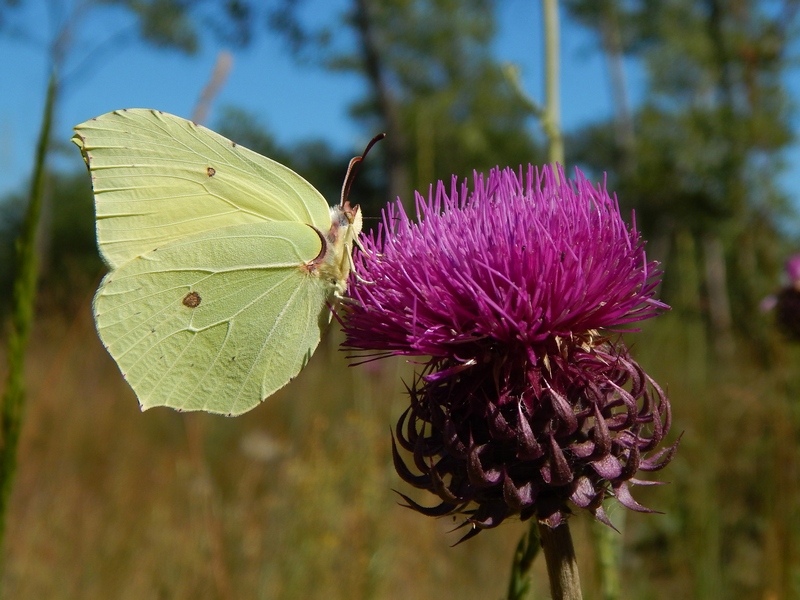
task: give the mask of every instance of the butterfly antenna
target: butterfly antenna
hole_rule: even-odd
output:
[[[340,206],[343,206],[349,195],[350,190],[361,163],[366,157],[371,148],[379,141],[386,137],[386,133],[382,133],[377,135],[370,140],[361,156],[357,156],[351,159],[346,174],[341,191]]]

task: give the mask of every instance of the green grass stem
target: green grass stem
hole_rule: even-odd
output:
[[[507,595],[507,600],[525,600],[528,596],[531,587],[530,570],[535,559],[541,548],[541,542],[539,537],[537,520],[534,516],[530,521],[530,531],[520,539],[515,551]]]
[[[36,236],[44,193],[47,153],[57,90],[56,75],[50,75],[41,129],[37,145],[33,178],[31,184],[29,200],[22,228],[16,243],[15,277],[13,285],[11,323],[8,345],[8,371],[7,384],[0,408],[0,493],[0,545],[3,541],[8,507],[17,466],[17,449],[23,418],[26,394],[25,379],[25,355],[34,316],[37,277]]]

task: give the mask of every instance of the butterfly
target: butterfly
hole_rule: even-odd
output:
[[[340,204],[331,208],[315,188],[291,169],[245,148],[204,127],[187,120],[155,110],[131,109],[111,112],[76,126],[72,141],[79,147],[90,172],[95,201],[98,249],[109,270],[95,295],[93,309],[98,335],[137,396],[142,410],[162,405],[183,411],[200,410],[232,416],[247,412],[292,380],[309,361],[331,319],[333,306],[344,294],[352,263],[351,252],[363,225],[361,211],[345,200],[354,169],[380,135],[371,142],[362,156],[351,160]]]

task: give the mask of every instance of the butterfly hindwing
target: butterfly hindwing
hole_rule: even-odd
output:
[[[94,308],[99,335],[144,407],[161,406],[234,415],[243,413],[283,386],[304,367],[330,320],[331,286],[309,268],[324,246],[317,232],[304,223],[274,221],[230,226],[184,237],[125,263],[105,277],[95,299]]]

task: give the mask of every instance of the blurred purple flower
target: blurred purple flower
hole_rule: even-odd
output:
[[[787,280],[787,285],[775,295],[767,298],[773,299],[767,309],[774,308],[776,321],[781,331],[788,340],[800,341],[800,252],[787,259],[784,270]],[[766,300],[761,303],[766,304]]]
[[[664,391],[635,363],[617,334],[622,326],[654,316],[668,307],[654,298],[660,275],[655,263],[648,263],[638,231],[624,224],[617,203],[602,186],[593,186],[578,170],[570,182],[562,170],[528,168],[527,173],[496,169],[474,178],[473,190],[453,179],[448,193],[441,181],[427,201],[417,194],[417,224],[410,221],[399,202],[386,208],[378,234],[365,238],[349,288],[344,346],[364,361],[387,355],[428,356],[423,370],[409,389],[411,405],[397,423],[397,442],[412,455],[418,475],[407,466],[394,444],[395,467],[406,482],[436,494],[441,504],[427,509],[403,495],[409,506],[428,515],[465,514],[472,528],[462,540],[511,516],[536,517],[554,527],[569,513],[568,500],[610,525],[601,504],[609,492],[630,509],[648,511],[631,498],[628,485],[638,470],[658,470],[671,460],[678,443],[645,457],[660,444],[670,428],[670,406]]]
[[[788,287],[793,287],[800,290],[800,252],[790,257],[786,262],[784,267],[786,276],[788,280]]]

